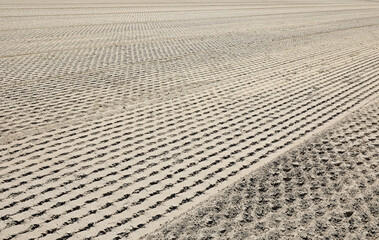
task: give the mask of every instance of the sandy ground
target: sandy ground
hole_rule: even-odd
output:
[[[374,1],[337,0],[333,1],[189,1],[107,1],[85,0],[79,2],[55,0],[44,1],[0,0],[0,239],[137,239],[155,231],[174,219],[203,203],[251,172],[265,165],[366,104],[378,101],[379,91],[379,3]],[[258,233],[248,224],[242,224],[244,236]],[[224,237],[234,235],[236,230],[226,230]],[[209,236],[217,232],[216,227],[209,230]],[[161,230],[153,236],[164,237]],[[366,235],[370,231],[360,225]],[[278,229],[269,229],[275,235]],[[191,234],[192,229],[182,233]]]
[[[379,233],[379,133],[378,119],[379,115],[379,101],[349,116],[341,122],[297,147],[284,154],[261,168],[249,174],[241,180],[188,213],[166,225],[145,239],[290,239],[379,239]]]

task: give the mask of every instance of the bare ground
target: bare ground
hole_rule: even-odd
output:
[[[2,0],[0,7],[0,239],[136,239],[144,236],[210,198],[256,169],[262,166],[368,103],[377,102],[379,90],[379,3],[371,1],[338,0],[334,1],[244,1],[238,2],[216,1],[137,1],[133,2],[84,0],[80,2],[53,0],[47,1]],[[247,225],[240,231],[226,229],[225,237],[238,233],[257,233]]]
[[[378,125],[379,113],[379,102],[368,106],[350,115],[342,121],[297,147],[284,154],[261,168],[251,173],[233,185],[191,211],[176,219],[146,238],[149,239],[302,239],[379,239],[379,129]]]

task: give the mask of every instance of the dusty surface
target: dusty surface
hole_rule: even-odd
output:
[[[175,220],[145,239],[297,239],[379,239],[379,123],[379,101],[353,114],[329,129],[250,174],[189,213]]]
[[[139,238],[150,232],[209,198],[255,169],[360,107],[377,99],[379,90],[379,3],[372,1],[245,1],[238,2],[214,1],[138,1],[126,3],[119,1],[51,1],[1,0],[0,8],[0,238],[5,239],[88,239]]]

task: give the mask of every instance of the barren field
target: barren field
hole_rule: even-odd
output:
[[[147,239],[249,239],[379,239],[379,186],[378,182],[379,136],[378,118],[379,114],[379,102],[368,106],[346,118],[340,123],[332,127],[316,137],[282,155],[273,161],[253,172],[207,202],[199,206],[195,210],[174,221],[150,236]]]
[[[379,1],[327,0],[302,1],[288,0],[219,1],[169,0],[164,1],[80,0],[0,0],[0,239],[247,239],[379,239],[379,154],[379,5]]]

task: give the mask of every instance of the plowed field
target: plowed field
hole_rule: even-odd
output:
[[[343,0],[291,1],[185,1],[110,1],[0,0],[0,239],[133,239],[144,238],[169,222],[191,209],[197,207],[260,167],[280,164],[275,159],[363,106],[378,101],[379,91],[379,2]],[[205,235],[189,230],[181,235],[161,229],[149,238],[200,238]],[[242,225],[243,231],[233,239],[268,234],[250,229],[248,225]],[[221,235],[204,234],[209,237],[226,238],[237,231],[228,229]],[[369,121],[371,125],[379,119],[376,110]],[[377,143],[378,131],[370,132],[371,139]],[[377,178],[377,163],[370,174]],[[374,152],[369,163],[379,161]],[[378,237],[375,232],[366,237]],[[298,164],[309,165],[308,160]]]

